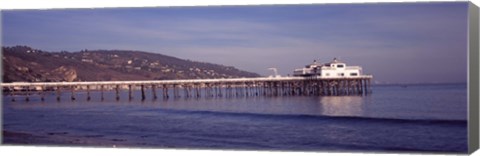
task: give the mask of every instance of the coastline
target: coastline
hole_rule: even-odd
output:
[[[8,145],[16,145],[27,146],[31,145],[40,146],[67,146],[72,147],[70,146],[93,147],[125,147],[133,145],[125,140],[117,139],[96,138],[94,137],[102,137],[100,136],[94,136],[94,135],[82,137],[74,136],[68,136],[68,132],[50,132],[44,135],[31,133],[27,132],[20,132],[7,130],[3,130],[2,133],[3,139],[1,144]]]

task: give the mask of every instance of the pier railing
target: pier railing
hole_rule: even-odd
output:
[[[137,89],[141,90],[142,101],[145,99],[145,89],[150,88],[154,99],[157,99],[157,87],[162,89],[163,98],[169,98],[171,93],[175,97],[183,96],[188,97],[198,97],[203,96],[207,97],[220,96],[257,96],[261,95],[268,96],[310,95],[324,96],[341,95],[365,95],[371,93],[370,81],[373,77],[370,75],[364,75],[353,77],[336,77],[332,78],[316,77],[269,77],[247,78],[232,78],[210,79],[161,80],[141,81],[101,81],[79,82],[25,82],[3,83],[1,85],[5,95],[24,95],[27,101],[30,94],[36,93],[41,95],[41,99],[44,100],[45,92],[50,91],[57,91],[57,100],[60,100],[60,95],[62,91],[71,91],[71,100],[75,100],[75,92],[83,91],[87,92],[87,99],[90,100],[90,90],[100,90],[102,101],[104,90],[115,90],[116,94],[116,100],[120,99],[119,90],[129,90],[129,99],[132,99],[132,91]],[[184,93],[180,94],[181,89]]]

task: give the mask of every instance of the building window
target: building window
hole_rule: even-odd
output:
[[[350,73],[350,76],[358,76],[358,73]]]
[[[328,73],[326,73],[326,76],[330,76],[330,74]]]
[[[344,73],[339,73],[336,75],[340,76],[344,76]]]
[[[345,66],[343,64],[339,64],[338,66],[337,64],[337,68],[343,68]]]

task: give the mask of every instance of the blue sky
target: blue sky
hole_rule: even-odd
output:
[[[78,51],[84,49],[110,49],[137,50],[160,53],[185,59],[228,65],[265,75],[273,74],[267,68],[276,67],[282,75],[292,74],[293,69],[302,67],[316,59],[326,63],[336,57],[350,65],[361,65],[366,73],[373,74],[376,81],[398,83],[443,82],[466,82],[467,66],[467,2],[455,2],[453,3],[412,3],[293,5],[182,7],[86,9],[26,10],[2,10],[2,42],[3,46],[26,45],[39,49],[51,51]]]

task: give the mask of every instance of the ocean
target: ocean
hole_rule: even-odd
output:
[[[361,151],[384,152],[427,152],[466,153],[468,148],[467,138],[467,84],[420,84],[418,85],[377,85],[372,87],[373,93],[365,96],[256,96],[197,98],[186,98],[152,99],[148,91],[146,101],[140,101],[140,92],[135,92],[134,99],[129,101],[127,91],[123,91],[119,101],[115,101],[114,92],[105,92],[105,101],[100,101],[100,92],[91,92],[92,99],[87,102],[86,93],[76,92],[76,101],[71,101],[69,92],[62,93],[62,101],[56,101],[55,93],[49,93],[43,103],[38,95],[31,96],[28,102],[18,95],[13,103],[10,96],[3,96],[3,144],[99,147],[173,148],[255,150],[312,151]]]

